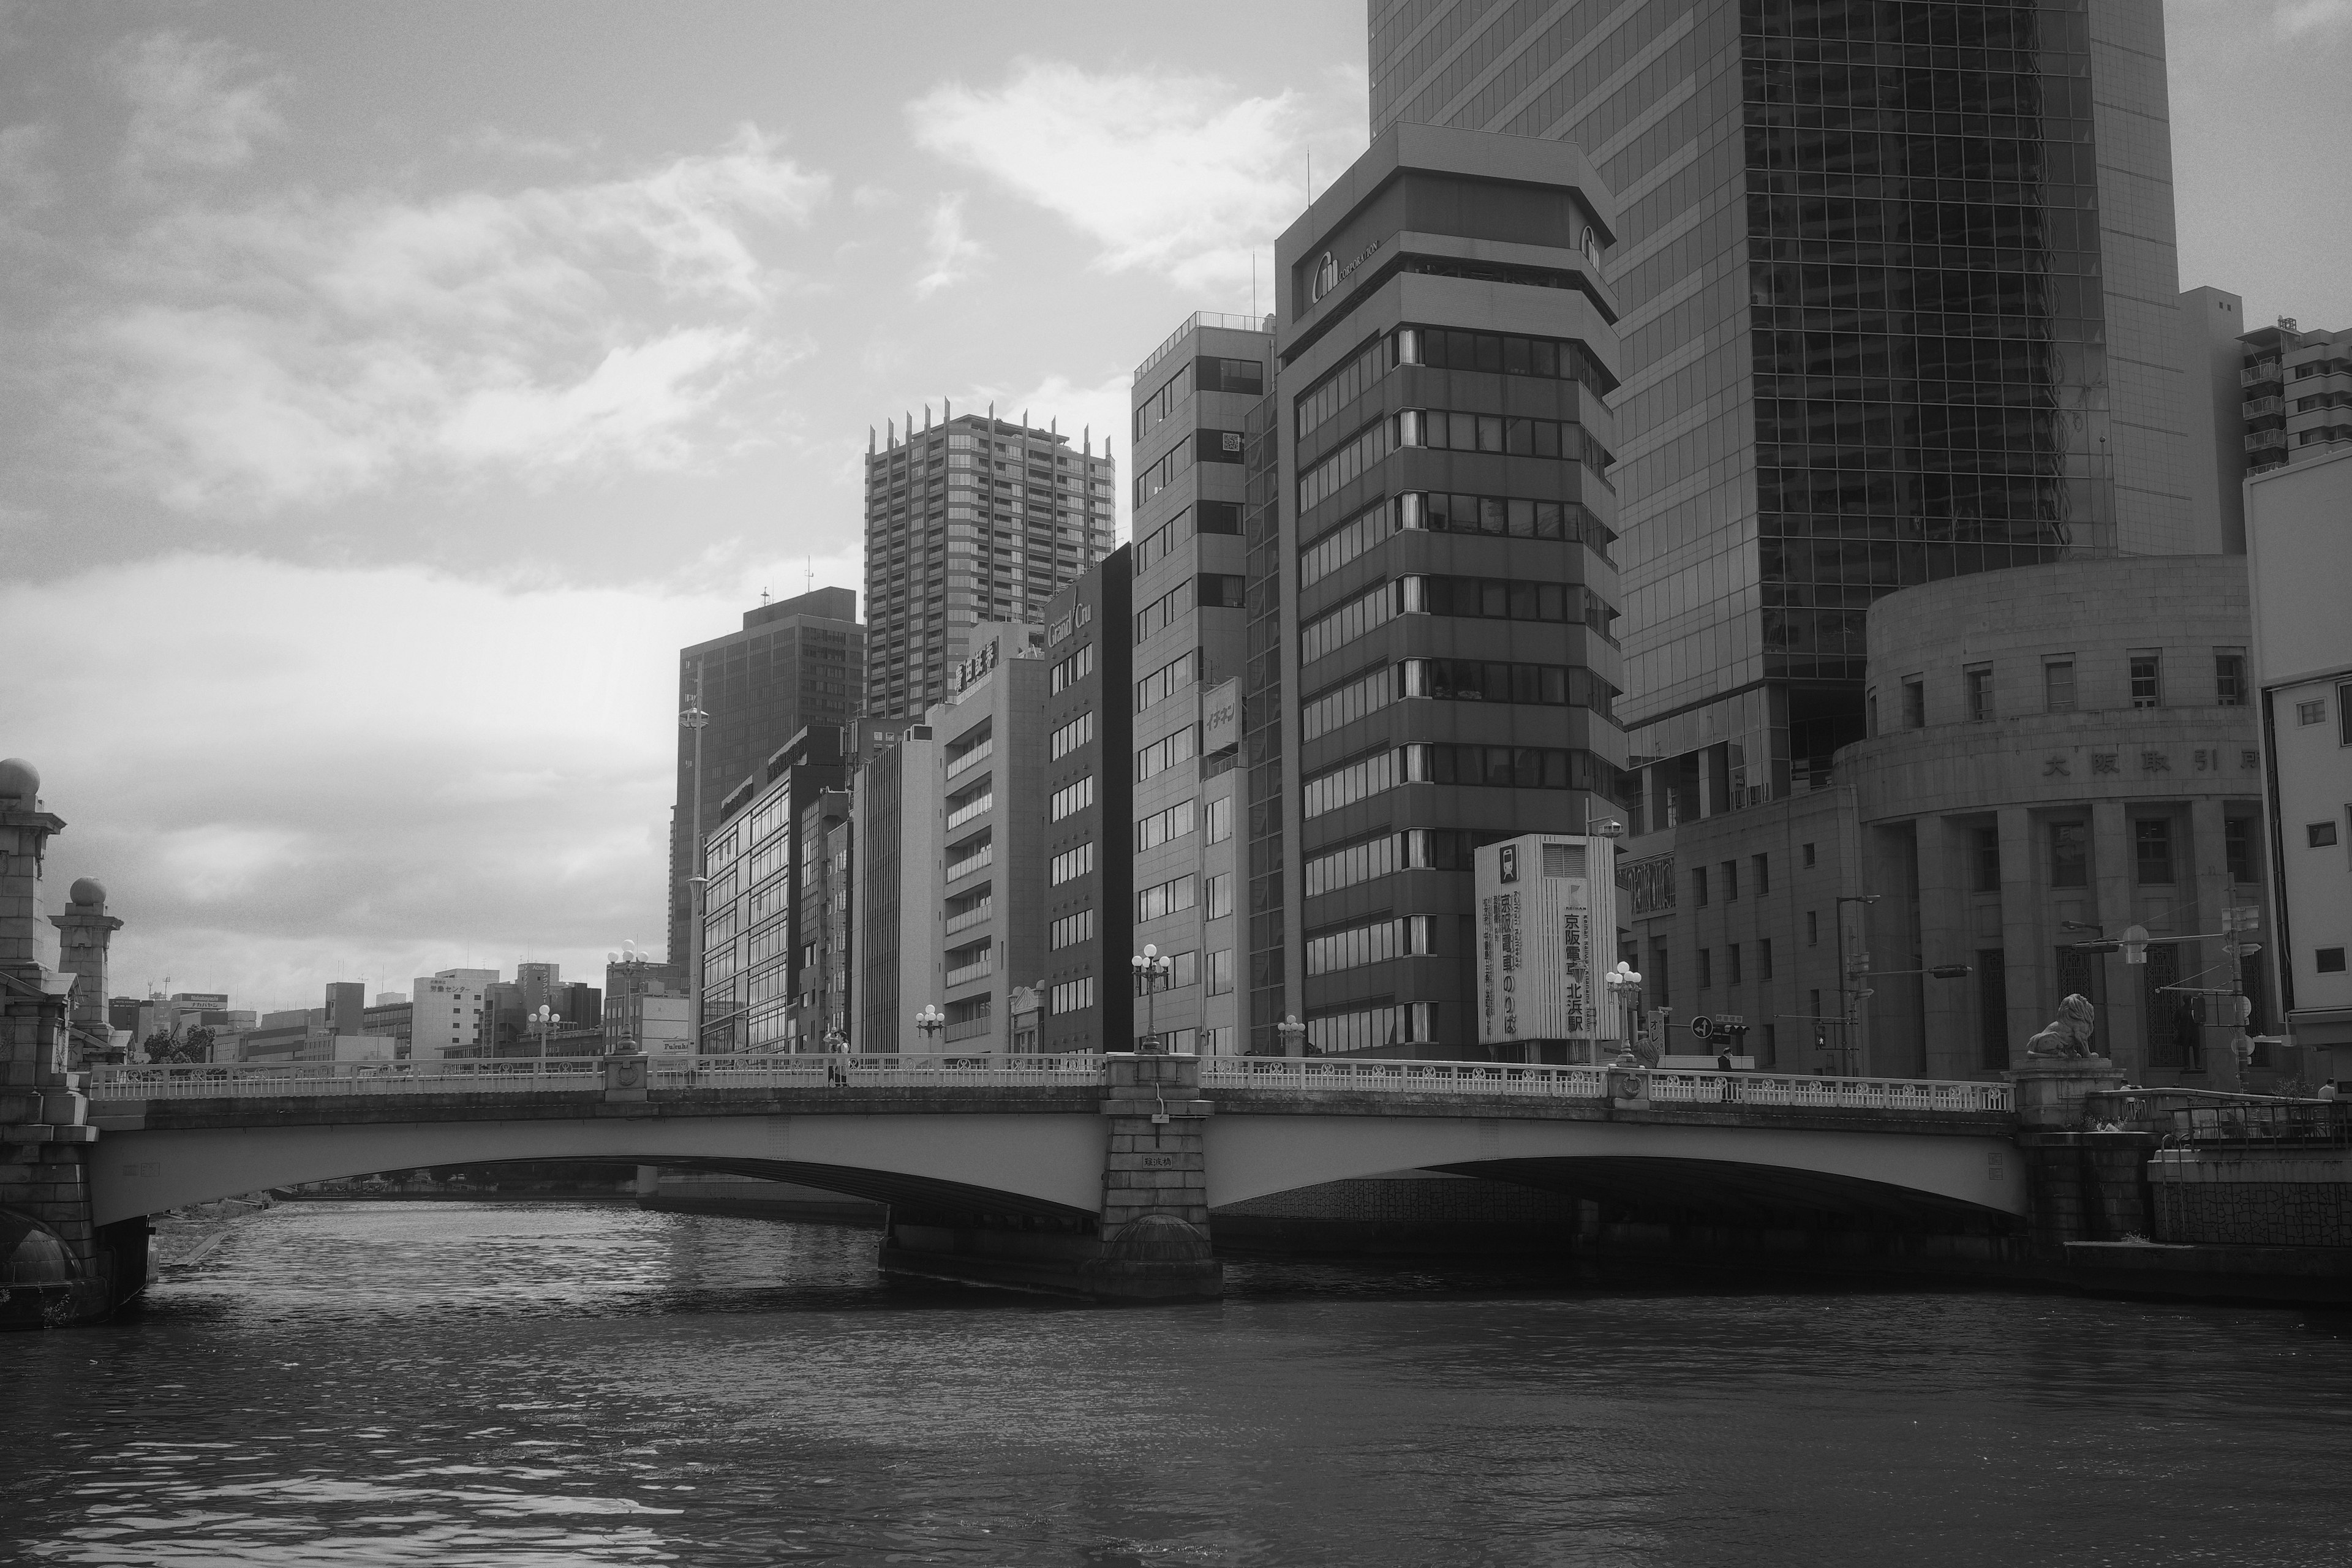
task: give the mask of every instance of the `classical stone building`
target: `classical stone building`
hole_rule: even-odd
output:
[[[2249,621],[2243,558],[2196,555],[2079,561],[1980,574],[1889,595],[1869,611],[1866,738],[1839,751],[1830,773],[1790,799],[1708,816],[1685,813],[1668,780],[1647,797],[1624,858],[1633,887],[1633,952],[1651,979],[1651,1004],[1748,1019],[1759,1066],[1954,1079],[1998,1073],[2069,992],[2098,1005],[2097,1045],[2137,1081],[2236,1087],[2225,1026],[2164,985],[2246,984],[2262,1026],[2276,1023],[2263,960],[2230,973],[2218,939],[2223,910],[2265,901],[2261,760],[2247,657]],[[2074,949],[2136,924],[2152,937],[2145,967]],[[1965,965],[1960,979],[1899,973]]]

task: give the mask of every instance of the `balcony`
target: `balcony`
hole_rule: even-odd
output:
[[[977,847],[962,858],[950,861],[946,869],[946,879],[951,883],[963,877],[992,866],[993,857],[993,841]]]
[[[947,828],[951,831],[988,813],[992,807],[992,787],[964,799],[950,809],[945,820]]]
[[[992,752],[992,735],[982,738],[976,745],[948,761],[945,770],[945,777],[952,779],[970,767],[988,759]]]
[[[2275,447],[2284,447],[2286,443],[2286,432],[2283,429],[2274,428],[2246,435],[2243,443],[2244,450],[2250,454]]]
[[[2242,406],[2242,417],[2248,421],[2284,413],[2283,396],[2273,395],[2243,403]]]
[[[944,1033],[945,1040],[951,1044],[989,1035],[993,1021],[988,1015],[978,1017],[947,1024]]]
[[[2272,359],[2241,369],[2241,386],[2252,386],[2266,382],[2283,382],[2281,361]]]
[[[958,967],[951,967],[947,971],[945,984],[951,988],[986,978],[992,973],[992,958],[993,951],[992,944],[982,951],[979,956]]]
[[[977,904],[948,917],[944,928],[946,934],[952,935],[958,932],[986,922],[992,917],[992,898],[982,898]]]

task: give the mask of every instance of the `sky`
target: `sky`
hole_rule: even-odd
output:
[[[120,919],[110,990],[223,991],[258,1009],[315,1005],[329,980],[396,992],[435,969],[551,959],[591,980],[625,941],[661,949],[677,647],[730,630],[762,592],[860,586],[861,457],[873,428],[951,400],[1111,439],[1123,461],[1131,369],[1192,310],[1265,309],[1273,237],[1365,144],[1362,0],[1204,0],[1191,6],[751,3],[14,4],[0,0],[0,753],[32,760],[67,830],[50,847],[48,908],[75,877],[99,877]],[[2341,150],[2352,144],[2352,0],[2173,0],[2168,10],[2182,280],[2242,293],[2250,320],[2352,327],[2352,204],[2342,199]]]

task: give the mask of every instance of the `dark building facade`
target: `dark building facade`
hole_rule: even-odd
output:
[[[1283,1051],[1282,1020],[1298,1016],[1312,1047],[1326,1054],[1475,1055],[1472,847],[1528,831],[1573,832],[1611,806],[1626,751],[1611,710],[1619,687],[1612,448],[1617,310],[1597,258],[1615,237],[1614,204],[1573,145],[1401,123],[1387,129],[1278,241],[1276,396],[1249,428],[1244,535],[1249,584],[1244,609],[1251,999],[1249,1049]]]
[[[1606,272],[1624,308],[1620,458],[1628,727],[1637,761],[1655,765],[1633,806],[1650,825],[1778,798],[1825,777],[1831,752],[1860,736],[1866,606],[1897,587],[2090,553],[2190,553],[2221,548],[2210,521],[2192,519],[2179,458],[2177,298],[2161,9],[2158,0],[1655,0],[1544,7],[1503,0],[1374,0],[1370,12],[1372,122],[1453,125],[1575,143],[1624,205]]]
[[[690,960],[688,879],[693,875],[691,847],[698,793],[705,837],[719,824],[721,803],[806,725],[845,725],[855,716],[865,679],[865,629],[857,622],[857,598],[853,590],[828,587],[747,611],[739,631],[680,650],[678,707],[682,712],[698,698],[709,719],[703,736],[702,778],[696,781],[694,731],[680,728],[671,841],[667,959],[680,964]]]
[[[706,837],[709,881],[705,897],[699,1031],[700,1054],[793,1050],[793,1005],[814,974],[813,931],[804,931],[800,886],[806,843],[799,828],[804,814],[824,795],[840,794],[845,783],[844,727],[829,724],[805,728],[767,759],[763,768],[721,803],[720,825]]]
[[[1134,858],[1129,849],[1133,794],[1129,763],[1133,734],[1133,669],[1130,631],[1132,546],[1121,546],[1051,599],[1046,608],[1045,839],[1047,864],[1043,910],[1045,958],[1038,1048],[1046,1053],[1128,1048],[1133,1035],[1132,954]]]

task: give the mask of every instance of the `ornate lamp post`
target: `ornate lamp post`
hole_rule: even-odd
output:
[[[923,1034],[927,1051],[946,1024],[945,1016],[935,1004],[927,1005],[914,1018],[915,1026]]]
[[[543,1071],[547,1055],[548,1037],[552,1028],[562,1022],[562,1016],[542,1004],[536,1011],[527,1016],[527,1022],[536,1025],[540,1031],[540,1047],[539,1057],[541,1071]]]
[[[1156,1030],[1156,992],[1169,984],[1172,975],[1172,959],[1160,953],[1155,944],[1146,944],[1140,952],[1131,957],[1130,963],[1139,993],[1147,998],[1147,1032],[1138,1048],[1155,1055],[1162,1049]]]
[[[1629,962],[1622,959],[1604,976],[1609,994],[1616,1005],[1621,1032],[1620,1064],[1637,1058],[1633,1050],[1638,1032],[1638,1002],[1643,976],[1633,969]]]
[[[689,920],[688,936],[689,1030],[695,1054],[702,1052],[703,940],[704,901],[708,882],[702,831],[703,742],[709,717],[703,707],[704,672],[702,659],[695,660],[695,693],[680,712],[679,725],[691,732],[693,744],[691,837],[688,868]]]
[[[1294,1055],[1304,1057],[1311,1048],[1308,1040],[1308,1028],[1294,1015],[1289,1015],[1274,1026],[1281,1046],[1281,1053],[1286,1058]]]

